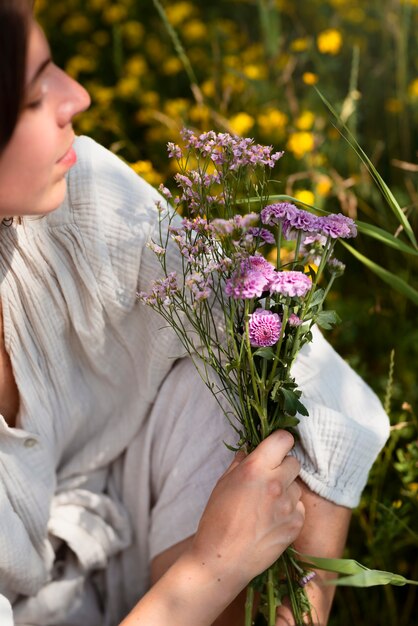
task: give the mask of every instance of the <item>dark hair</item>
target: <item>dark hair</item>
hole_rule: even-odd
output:
[[[4,149],[12,135],[18,120],[23,104],[25,93],[25,77],[29,27],[30,20],[32,13],[31,2],[27,0],[0,0],[0,152]]]

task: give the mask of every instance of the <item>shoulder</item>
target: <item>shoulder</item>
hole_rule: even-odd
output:
[[[134,300],[143,251],[157,220],[158,214],[156,203],[162,199],[157,191],[138,175],[120,158],[88,137],[78,137],[74,145],[77,156],[77,163],[69,172],[67,186],[67,195],[63,205],[50,220],[59,225],[62,220],[73,225],[89,263],[98,281],[100,287],[105,289],[109,298],[114,301],[116,296],[119,303],[131,307]]]

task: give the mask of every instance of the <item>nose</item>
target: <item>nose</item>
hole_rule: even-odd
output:
[[[87,91],[76,81],[67,74],[61,70],[59,70],[62,75],[62,85],[60,101],[57,108],[57,118],[59,126],[64,126],[72,121],[72,118],[77,114],[87,109],[90,105],[91,100]]]

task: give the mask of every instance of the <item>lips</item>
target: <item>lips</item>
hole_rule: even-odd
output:
[[[73,147],[73,143],[72,142],[70,146],[68,149],[63,155],[62,157],[58,159],[57,163],[64,166],[69,167],[73,166],[75,164],[77,160],[77,156],[75,151]]]

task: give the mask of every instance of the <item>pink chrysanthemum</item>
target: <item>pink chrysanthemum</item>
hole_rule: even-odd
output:
[[[243,260],[241,264],[241,271],[245,272],[252,271],[256,271],[261,273],[266,279],[270,279],[274,277],[275,273],[275,269],[273,265],[266,260],[263,256],[259,255],[252,255]]]
[[[249,316],[249,332],[250,342],[253,347],[266,347],[273,346],[279,340],[281,329],[281,320],[278,314],[260,308]]]
[[[298,271],[280,271],[275,273],[275,276],[270,280],[269,287],[270,291],[282,294],[283,295],[292,297],[296,296],[300,297],[304,297],[312,287],[312,282],[306,275]]]
[[[262,272],[254,270],[249,270],[242,272],[244,271],[235,272],[230,279],[227,280],[225,284],[225,292],[227,296],[237,299],[250,299],[261,296],[268,284],[268,280]]]

